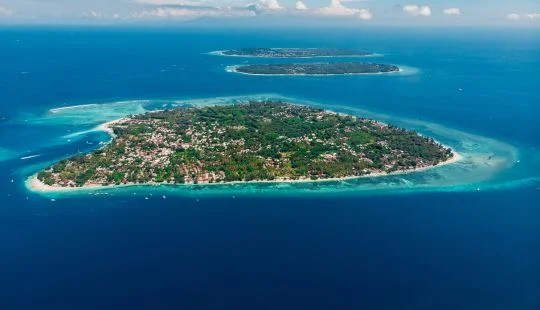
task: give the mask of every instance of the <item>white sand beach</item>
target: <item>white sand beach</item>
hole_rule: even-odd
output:
[[[216,183],[180,184],[162,183],[147,183],[143,184],[139,183],[129,183],[117,185],[110,185],[106,186],[98,185],[87,185],[80,187],[63,187],[46,185],[37,178],[37,174],[30,177],[26,182],[27,188],[35,192],[45,193],[58,192],[64,192],[83,191],[125,187],[134,186],[159,186],[163,185],[186,186],[216,186],[223,185],[246,184],[269,183],[279,184],[280,183],[310,183],[337,182],[365,178],[372,178],[397,175],[407,174],[434,169],[459,162],[463,158],[459,153],[453,152],[454,156],[446,161],[438,164],[438,165],[419,168],[409,170],[405,170],[388,173],[383,172],[379,173],[374,173],[366,175],[337,178],[320,179],[314,180],[306,178],[307,179],[298,179],[294,180],[288,179],[263,180],[247,181],[240,181]],[[107,128],[104,123],[105,129]],[[112,124],[110,122],[106,124]]]

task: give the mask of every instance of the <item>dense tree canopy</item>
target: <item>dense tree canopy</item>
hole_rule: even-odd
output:
[[[237,72],[249,74],[282,75],[320,75],[335,74],[339,75],[344,74],[370,74],[396,72],[399,71],[399,67],[391,65],[371,63],[351,62],[338,62],[334,63],[317,63],[295,64],[258,64],[238,66],[236,69]]]
[[[204,183],[263,180],[324,179],[367,175],[372,173],[414,169],[420,167],[432,166],[449,159],[453,152],[430,139],[419,135],[415,132],[394,127],[375,121],[331,112],[316,108],[275,102],[253,102],[244,104],[180,109],[152,112],[132,116],[116,122],[112,127],[116,136],[110,144],[88,155],[78,155],[63,161],[39,173],[38,178],[48,185],[63,186],[81,186],[93,184],[152,183]]]

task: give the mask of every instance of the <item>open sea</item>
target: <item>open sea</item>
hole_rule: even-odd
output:
[[[0,32],[0,309],[476,309],[540,310],[540,33],[537,29],[403,28],[250,29],[27,27],[1,27]],[[372,117],[431,135],[464,155],[464,162],[423,173],[333,184],[145,187],[71,193],[42,194],[28,190],[26,179],[51,163],[79,152],[89,152],[110,139],[105,133],[93,130],[99,124],[133,113],[185,104],[201,105],[237,102],[263,98],[277,98]],[[377,57],[356,59],[404,66],[405,72],[396,75],[293,77],[247,76],[226,71],[227,67],[246,63],[307,62],[311,60],[241,58],[210,55],[212,51],[256,46],[269,47],[327,47],[361,49],[378,53]]]

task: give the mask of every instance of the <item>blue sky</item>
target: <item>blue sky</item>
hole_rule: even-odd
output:
[[[179,22],[203,18],[217,20],[221,19],[253,21],[260,20],[277,22],[286,21],[345,21],[361,24],[386,25],[399,25],[403,24],[422,25],[540,25],[540,0],[436,0],[419,2],[412,0],[259,0],[252,1],[235,0],[0,0],[0,23],[85,23],[108,24],[166,22]]]

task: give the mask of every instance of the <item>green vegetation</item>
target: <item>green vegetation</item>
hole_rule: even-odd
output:
[[[240,66],[236,68],[237,72],[249,74],[282,75],[319,75],[336,74],[340,75],[345,74],[368,74],[396,72],[399,71],[399,67],[392,65],[370,63],[350,62],[339,62],[337,63],[317,63],[295,64],[274,64],[250,65]]]
[[[116,136],[110,144],[90,154],[78,155],[63,161],[39,173],[37,178],[48,185],[63,187],[78,187],[88,185],[111,185],[145,183],[193,183],[197,184],[242,181],[315,180],[357,176],[406,170],[435,165],[452,157],[452,151],[429,139],[421,136],[414,132],[394,127],[372,120],[334,113],[320,109],[277,102],[254,102],[244,104],[198,108],[186,108],[146,113],[125,118],[111,125]]]
[[[365,56],[372,55],[372,53],[347,49],[317,48],[244,48],[240,49],[223,51],[223,55],[232,56],[266,57],[269,58],[300,58],[323,57],[346,57]]]

